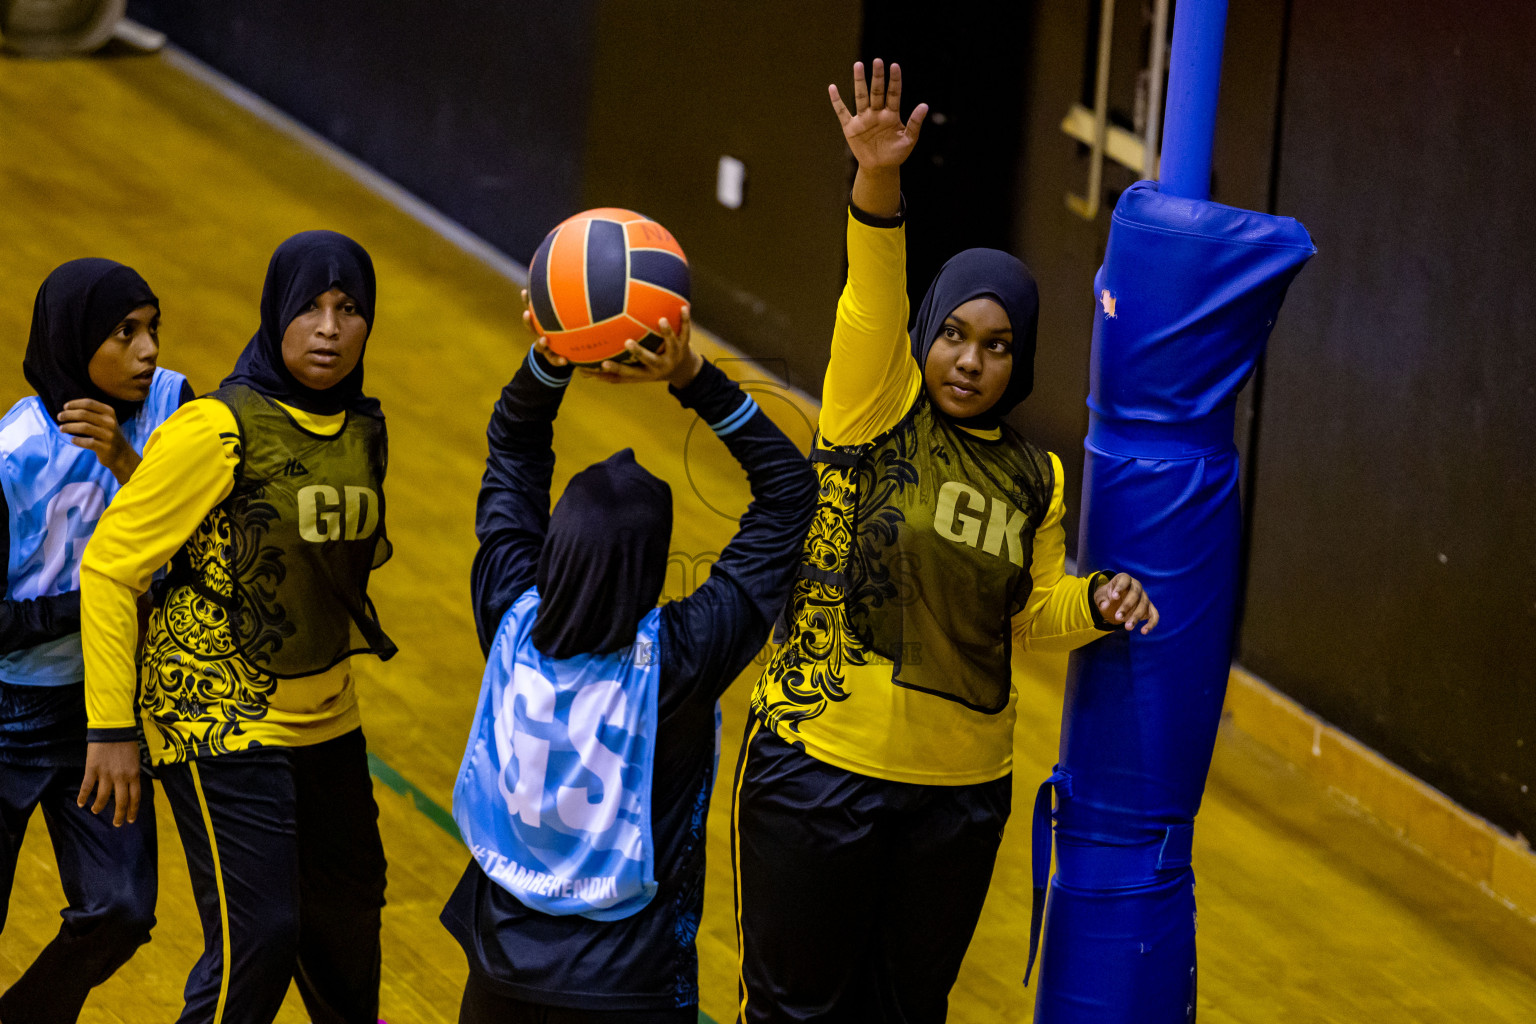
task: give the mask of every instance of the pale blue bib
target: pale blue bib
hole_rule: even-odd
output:
[[[633,645],[611,654],[552,659],[538,652],[529,637],[540,604],[536,587],[524,593],[504,616],[491,648],[471,732],[453,795],[453,814],[465,843],[486,874],[532,909],[551,915],[581,915],[598,921],[631,916],[648,904],[656,890],[651,822],[652,780],[658,712],[660,611],[654,609],[641,620]]]
[[[120,488],[116,480],[91,450],[76,446],[49,416],[40,398],[34,395],[17,403],[0,421],[0,482],[9,512],[10,548],[8,554],[6,600],[27,600],[79,590],[80,562],[99,517]],[[0,657],[0,681],[22,685],[55,686],[80,682],[84,675],[79,633]],[[156,369],[146,401],[121,430],[130,444],[140,454],[151,433],[177,409],[186,377],[171,370]]]

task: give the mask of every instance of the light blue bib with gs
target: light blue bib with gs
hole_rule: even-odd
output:
[[[652,610],[641,620],[633,645],[611,654],[552,659],[538,652],[529,637],[540,603],[536,587],[520,596],[503,618],[490,651],[468,743],[453,795],[453,814],[464,841],[485,873],[530,908],[551,915],[580,915],[600,922],[628,917],[648,905],[656,890],[651,822],[652,781],[658,712],[660,610]]]
[[[34,395],[17,403],[0,421],[0,482],[9,511],[10,542],[5,599],[28,600],[78,590],[80,565],[87,543],[104,509],[118,492],[119,483],[91,450],[76,446],[49,415],[40,398]],[[20,685],[55,686],[79,683],[84,677],[80,637],[77,633],[0,657],[0,681]],[[137,413],[120,429],[132,447],[140,454],[151,433],[177,409],[186,377],[173,371],[156,368],[148,395]]]

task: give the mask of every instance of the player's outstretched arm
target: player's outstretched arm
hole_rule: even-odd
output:
[[[795,577],[817,495],[817,481],[808,461],[748,394],[716,367],[706,364],[688,385],[671,389],[682,405],[695,411],[719,437],[746,472],[752,499],[736,534],[711,567],[709,577],[690,596],[667,604],[662,611],[675,642],[666,647],[667,669],[684,688],[698,687],[710,700],[718,697],[767,640],[771,625],[783,607]]]
[[[507,609],[534,582],[539,554],[547,532],[550,509],[549,495],[555,460],[552,448],[553,423],[573,370],[567,361],[550,353],[542,336],[502,392],[487,427],[487,460],[477,504],[476,535],[480,544],[472,566],[471,581],[477,626],[483,648],[487,647]],[[525,324],[532,321],[525,311]]]
[[[900,116],[902,85],[900,66],[892,64],[888,83],[884,63],[877,60],[867,83],[863,63],[854,64],[853,110],[848,108],[835,86],[829,86],[829,96],[847,142],[858,163],[847,230],[847,280],[838,304],[824,386],[820,430],[824,441],[837,445],[865,443],[892,428],[909,409],[922,380],[909,352],[906,257],[899,170],[912,151],[928,107],[920,104],[905,123]]]

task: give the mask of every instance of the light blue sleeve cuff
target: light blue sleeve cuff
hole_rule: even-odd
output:
[[[745,395],[744,400],[732,413],[722,420],[716,423],[710,424],[711,429],[720,437],[726,436],[743,426],[759,409],[758,405],[750,395]]]
[[[534,351],[530,350],[527,357],[527,363],[535,378],[548,387],[557,388],[563,388],[567,386],[571,379],[570,375],[562,376],[556,376],[550,373],[542,366]]]

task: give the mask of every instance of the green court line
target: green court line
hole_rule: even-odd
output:
[[[424,792],[390,766],[373,752],[369,750],[367,754],[370,774],[391,790],[409,799],[414,807],[445,832],[457,839],[461,838],[457,827],[450,813]],[[700,1024],[717,1024],[714,1020],[701,1010],[698,1017]]]
[[[420,789],[396,771],[373,752],[367,751],[370,773],[391,790],[410,799],[414,807],[445,832],[456,839],[460,839],[460,834],[451,814]]]

